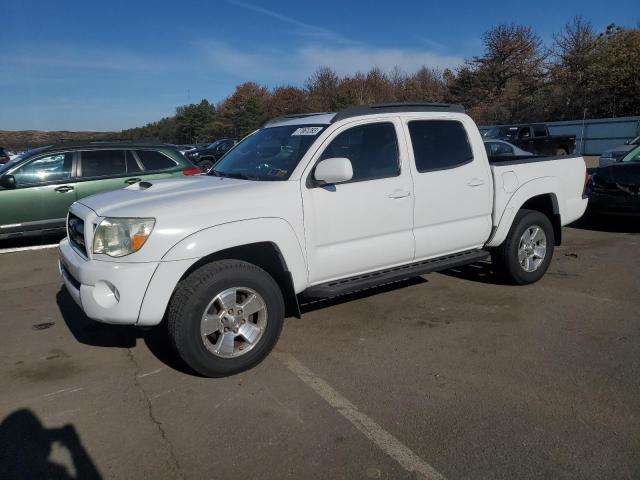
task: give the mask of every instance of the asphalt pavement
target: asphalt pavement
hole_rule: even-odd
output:
[[[55,248],[0,254],[0,478],[54,478],[367,479],[443,478],[450,479],[640,479],[640,220],[588,220],[564,230],[564,245],[557,249],[548,274],[534,286],[518,287],[501,284],[485,262],[328,301],[305,304],[303,319],[288,319],[275,352],[249,372],[222,379],[201,378],[189,370],[170,349],[163,330],[100,325],[85,318],[61,285],[57,270]]]

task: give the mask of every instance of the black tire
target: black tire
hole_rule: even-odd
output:
[[[567,155],[568,152],[567,151],[565,148],[558,148],[555,153],[557,157],[558,156],[562,156]]]
[[[169,336],[176,351],[185,362],[198,373],[210,377],[228,376],[245,370],[259,363],[270,352],[277,342],[283,326],[285,311],[283,296],[278,284],[267,272],[252,264],[238,260],[221,260],[202,266],[180,282],[169,304],[167,318],[167,324]],[[200,332],[200,325],[203,313],[211,301],[218,293],[233,287],[248,287],[260,295],[266,304],[267,322],[262,336],[251,350],[237,357],[231,358],[222,358],[209,351],[205,345]]]
[[[545,273],[552,259],[555,243],[553,227],[549,218],[544,214],[538,211],[523,209],[517,213],[510,230],[504,242],[492,250],[492,264],[495,271],[511,283],[519,285],[531,284],[539,280]],[[535,225],[540,226],[546,237],[546,252],[542,261],[535,271],[527,272],[518,260],[518,252],[521,238],[527,228]]]
[[[215,163],[213,159],[206,158],[197,163],[197,165],[203,172],[208,173]]]

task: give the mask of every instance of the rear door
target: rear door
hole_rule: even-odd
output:
[[[177,152],[173,152],[160,150],[142,149],[132,151],[142,169],[138,176],[144,179],[159,179],[175,177],[183,177],[183,170],[195,167],[185,165],[183,161],[178,160],[177,156],[181,155]]]
[[[532,130],[530,126],[523,126],[518,129],[517,137],[517,141],[516,145],[522,149],[531,152],[535,152],[534,147],[534,143],[532,137]]]
[[[80,157],[79,164],[79,181],[77,185],[78,199],[92,195],[125,187],[140,180],[141,169],[129,150],[121,149],[112,149],[110,150],[88,150],[79,152]]]
[[[555,149],[552,143],[551,139],[548,134],[547,129],[544,125],[533,125],[533,131],[532,148],[528,150],[529,149],[523,148],[533,153],[544,154],[548,155],[555,154]]]
[[[429,120],[407,118],[405,124],[406,136],[410,141],[411,166],[415,193],[414,223],[415,259],[419,260],[480,247],[489,237],[491,229],[492,195],[493,195],[491,174],[482,140],[477,133],[471,140],[467,133],[477,129],[470,119],[451,119],[445,118]]]
[[[63,227],[69,206],[77,199],[74,177],[74,152],[58,152],[44,155],[33,159],[10,171],[15,178],[17,188],[0,190],[0,234],[18,231],[24,231]]]

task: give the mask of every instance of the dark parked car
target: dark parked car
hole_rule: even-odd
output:
[[[10,157],[9,155],[3,147],[0,147],[0,164],[4,164],[10,161]]]
[[[238,139],[221,139],[210,144],[203,148],[200,148],[186,152],[185,155],[201,169],[205,172],[208,172],[221,157],[234,146],[238,143]]]
[[[504,140],[526,151],[541,155],[565,155],[573,153],[575,149],[576,141],[575,135],[550,135],[547,126],[543,124],[527,124],[523,125],[499,126],[493,127],[483,134],[485,140],[492,139]]]
[[[594,169],[588,182],[586,192],[589,197],[589,209],[596,212],[620,214],[640,214],[640,145],[623,157],[621,161],[611,165]]]
[[[29,151],[0,167],[0,239],[60,231],[64,231],[67,212],[71,204],[81,198],[103,192],[127,187],[145,179],[179,178],[202,173],[199,169],[173,148],[162,145],[127,143],[110,143],[97,142],[67,144],[45,147]]]

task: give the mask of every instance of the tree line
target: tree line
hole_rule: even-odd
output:
[[[329,67],[318,68],[301,87],[293,86],[268,87],[251,82],[238,85],[232,95],[217,104],[207,101],[178,107],[174,115],[138,128],[124,130],[121,135],[125,139],[153,138],[172,143],[189,143],[204,142],[223,137],[241,137],[260,127],[270,118],[294,113],[335,111],[354,105],[388,102],[445,102],[462,104],[478,124],[499,124],[640,115],[640,28],[625,28],[611,24],[602,32],[597,32],[589,21],[577,16],[556,33],[549,45],[545,45],[537,33],[530,27],[516,24],[501,24],[486,32],[482,38],[483,54],[469,59],[455,69],[438,69],[426,65],[411,74],[397,68],[387,72],[375,67],[365,73],[340,76]]]

